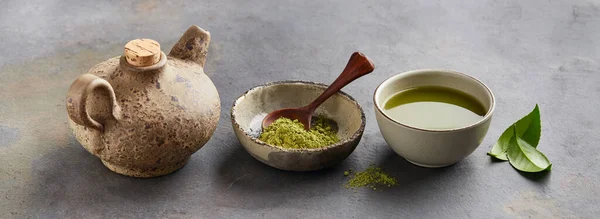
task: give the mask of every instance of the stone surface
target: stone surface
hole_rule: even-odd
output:
[[[0,4],[0,133],[0,218],[101,218],[118,217],[173,218],[240,217],[407,218],[475,218],[556,217],[595,218],[600,212],[599,128],[600,80],[600,2],[583,0],[563,1],[472,0],[462,1],[300,1],[278,0],[254,1],[112,1],[2,0]],[[95,64],[120,54],[125,43],[135,38],[152,38],[168,49],[178,40],[179,35],[194,23],[211,32],[212,38],[205,71],[218,87],[223,105],[219,125],[212,139],[180,170],[168,176],[149,179],[130,178],[113,173],[77,143],[68,127],[64,99],[71,82]],[[368,118],[365,133],[355,152],[338,167],[318,172],[300,173],[280,171],[262,164],[245,152],[233,134],[229,119],[230,106],[234,99],[253,86],[270,81],[299,79],[330,83],[341,72],[350,54],[358,50],[370,57],[377,67],[373,73],[343,89],[361,103]],[[488,134],[479,149],[460,163],[444,169],[424,169],[407,163],[388,148],[377,128],[373,112],[372,93],[377,85],[387,77],[406,70],[432,67],[453,69],[471,74],[487,83],[495,93],[498,101],[496,113]],[[553,163],[553,171],[545,175],[520,174],[507,163],[495,163],[485,154],[504,129],[533,108],[536,103],[540,104],[543,124],[540,148]],[[344,188],[344,169],[365,169],[370,163],[380,166],[398,179],[398,186],[382,191],[361,190],[351,191]]]

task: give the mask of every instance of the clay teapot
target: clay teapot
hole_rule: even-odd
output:
[[[191,26],[166,56],[160,49],[160,45],[155,41],[147,39],[137,39],[126,44],[124,54],[95,65],[85,74],[78,77],[70,87],[66,100],[70,126],[76,138],[87,151],[100,158],[104,165],[111,170],[120,174],[136,177],[152,177],[168,174],[177,170],[185,165],[192,154],[201,148],[210,138],[214,132],[220,116],[220,100],[216,87],[203,71],[210,41],[210,33],[196,26]]]

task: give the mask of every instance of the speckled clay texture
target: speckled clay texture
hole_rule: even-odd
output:
[[[139,68],[131,66],[121,57],[115,57],[93,67],[88,73],[95,75],[109,82],[114,90],[117,104],[121,108],[120,119],[110,116],[112,107],[108,92],[103,89],[98,89],[88,95],[86,110],[90,117],[104,125],[104,131],[102,131],[78,124],[70,117],[70,125],[78,141],[91,153],[100,158],[107,167],[120,174],[137,177],[152,177],[168,174],[184,166],[192,154],[201,148],[211,137],[217,125],[220,114],[220,101],[218,93],[212,82],[203,71],[205,48],[195,47],[172,49],[178,51],[175,56],[162,54],[161,61],[153,66]],[[210,39],[209,34],[194,26],[184,36],[181,41],[193,39]],[[67,108],[74,106],[73,99],[67,97]],[[208,41],[201,45],[208,46]],[[178,43],[176,47],[184,44]]]

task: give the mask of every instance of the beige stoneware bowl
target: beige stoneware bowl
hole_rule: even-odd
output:
[[[378,86],[374,94],[375,112],[380,131],[388,145],[398,154],[414,164],[425,167],[442,167],[454,164],[471,154],[481,143],[487,133],[495,106],[494,96],[489,88],[482,82],[468,75],[450,70],[424,69],[405,72],[391,77]],[[442,130],[432,130],[414,127],[395,121],[383,112],[383,107],[389,98],[400,91],[419,86],[441,86],[455,89],[471,95],[481,103],[487,111],[486,115],[478,122],[465,127]]]
[[[333,120],[337,123],[338,130],[337,134],[340,139],[339,143],[316,149],[290,149],[268,144],[257,139],[261,131],[261,122],[266,115],[275,110],[283,108],[301,107],[308,104],[321,94],[328,86],[323,84],[303,81],[279,81],[257,86],[247,91],[235,101],[231,110],[232,127],[238,139],[246,150],[256,159],[268,165],[279,169],[293,171],[312,171],[330,167],[339,163],[349,156],[357,146],[362,136],[365,125],[365,117],[362,108],[352,97],[342,92],[339,92],[326,101],[316,110],[315,114],[322,115]]]

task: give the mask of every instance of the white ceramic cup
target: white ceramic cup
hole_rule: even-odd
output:
[[[375,112],[380,131],[388,145],[398,154],[415,165],[426,167],[442,167],[454,164],[471,154],[481,143],[487,133],[495,106],[495,99],[492,92],[485,84],[471,76],[451,70],[429,69],[422,69],[405,72],[388,78],[377,87],[374,94]],[[441,86],[455,89],[471,95],[479,101],[487,111],[484,117],[476,123],[464,127],[442,130],[430,130],[406,125],[394,120],[384,113],[383,107],[389,98],[400,91],[418,86]]]

